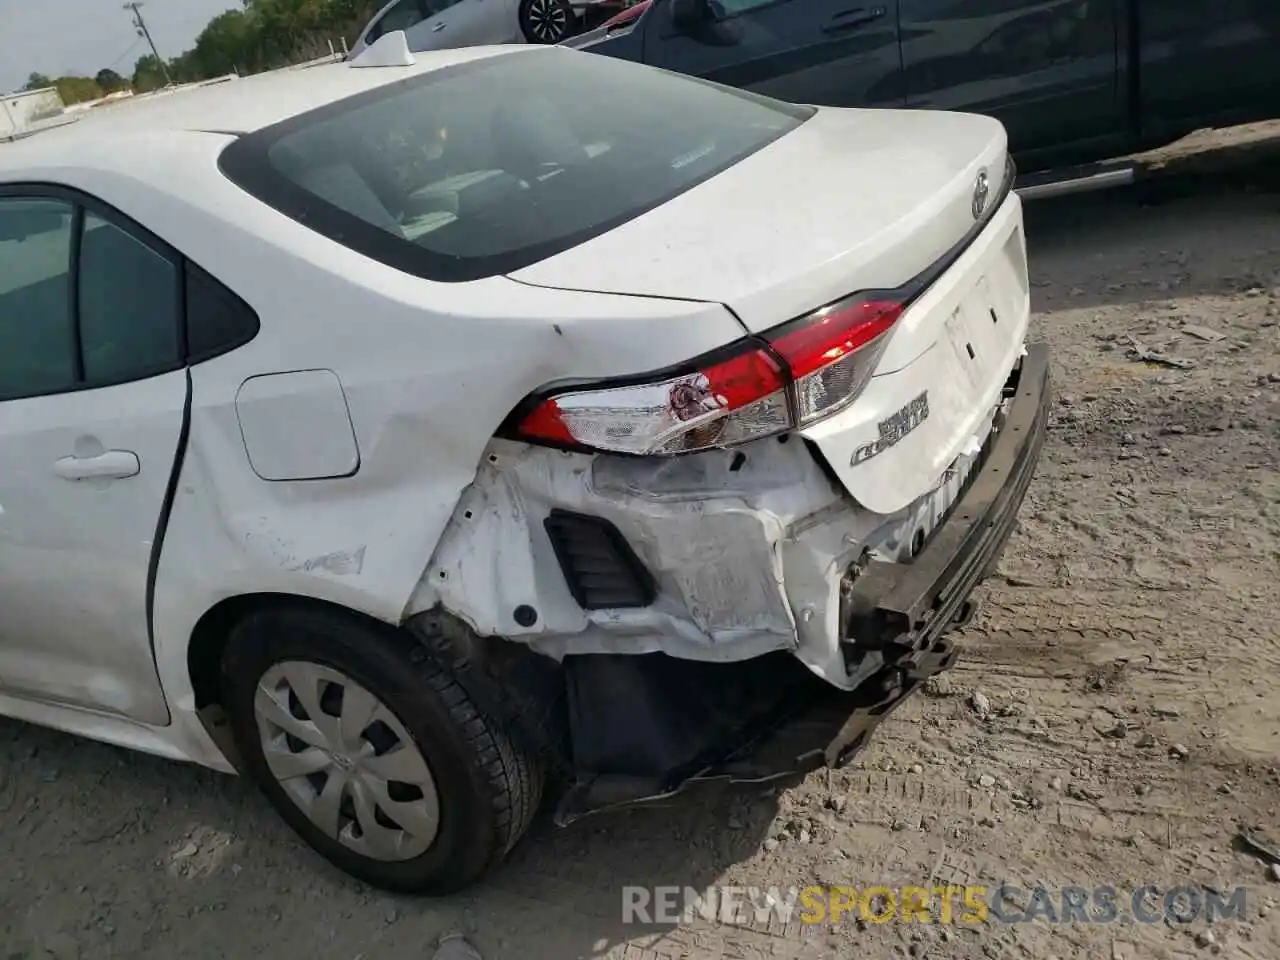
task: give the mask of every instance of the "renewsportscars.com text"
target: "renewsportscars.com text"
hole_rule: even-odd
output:
[[[924,886],[846,885],[791,887],[713,887],[702,890],[676,886],[622,888],[622,918],[624,923],[659,924],[689,923],[696,919],[738,925],[799,922],[808,925],[846,922],[960,924],[1044,922],[1054,924],[1165,923],[1188,924],[1201,920],[1211,922],[1245,919],[1247,903],[1246,887],[1220,893],[1191,885],[1162,886],[1148,883],[1125,891],[1113,886],[1020,887],[1008,883],[997,887],[973,885]]]

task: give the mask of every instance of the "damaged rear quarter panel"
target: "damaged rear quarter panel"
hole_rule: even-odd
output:
[[[637,458],[569,453],[495,440],[473,485],[467,490],[410,605],[411,614],[439,606],[464,619],[476,632],[526,643],[548,655],[661,652],[704,661],[735,661],[789,648],[824,675],[832,666],[839,571],[857,556],[862,536],[883,520],[861,510],[833,486],[801,441],[770,438],[740,448],[674,458]],[[602,517],[616,526],[657,581],[658,599],[642,609],[584,611],[569,591],[542,521],[556,508]],[[513,611],[522,604],[532,606],[539,616],[533,624],[518,624]],[[820,611],[810,629],[797,631],[797,611]],[[812,638],[812,651],[797,650],[806,634]]]
[[[261,318],[261,332],[251,343],[191,368],[193,387],[190,435],[156,579],[154,618],[157,663],[170,705],[189,711],[195,702],[185,654],[194,629],[203,614],[225,599],[246,594],[279,594],[319,598],[398,625],[463,491],[467,489],[498,426],[526,395],[553,380],[626,376],[677,364],[743,336],[742,326],[720,305],[538,289],[500,277],[464,284],[439,284],[409,276],[355,254],[276,213],[227,198],[227,214],[205,211],[181,220],[184,235],[170,238],[196,261],[217,264],[217,278],[242,296]],[[247,379],[283,370],[332,370],[342,385],[360,454],[359,469],[350,477],[299,481],[264,481],[249,465],[235,407],[236,393]]]

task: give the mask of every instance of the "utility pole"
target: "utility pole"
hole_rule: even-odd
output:
[[[140,9],[142,3],[137,0],[125,3],[123,9],[131,12],[134,26],[139,36],[145,38],[155,58],[158,62],[167,86],[172,83],[166,64],[160,55],[146,25]]]

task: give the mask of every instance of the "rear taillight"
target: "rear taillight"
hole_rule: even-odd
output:
[[[527,442],[640,455],[666,456],[735,445],[811,424],[842,409],[855,399],[871,377],[890,330],[904,309],[900,300],[857,295],[688,365],[676,373],[556,392],[539,400],[519,421],[513,433]]]
[[[765,336],[787,366],[794,381],[797,421],[803,427],[836,412],[856,399],[870,378],[887,341],[886,335],[904,311],[901,301],[855,297],[840,302],[769,333]]]

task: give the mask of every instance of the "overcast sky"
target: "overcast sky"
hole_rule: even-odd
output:
[[[128,76],[137,58],[147,52],[145,41],[135,35],[130,14],[123,9],[124,0],[0,0],[0,92],[19,89],[33,71],[55,77],[72,73],[91,76],[108,66]],[[162,58],[169,59],[188,49],[210,18],[227,9],[242,7],[240,0],[144,0],[141,10]]]

